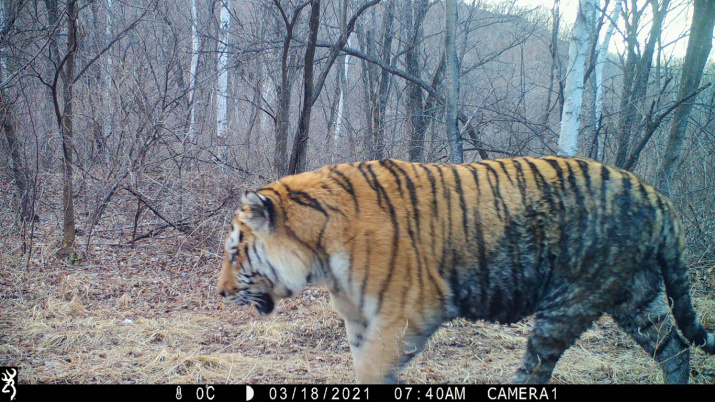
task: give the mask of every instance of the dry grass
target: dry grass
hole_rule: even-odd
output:
[[[136,248],[111,246],[108,238],[99,238],[77,266],[52,257],[60,237],[51,223],[38,225],[31,259],[19,254],[19,238],[11,232],[0,236],[0,365],[21,366],[21,383],[347,383],[355,380],[343,322],[330,305],[326,291],[320,288],[309,288],[299,297],[280,302],[272,317],[260,317],[250,308],[240,309],[223,301],[213,293],[219,269],[217,250],[210,250],[187,235],[169,230],[157,237],[137,243]],[[492,383],[505,381],[519,364],[531,325],[529,320],[507,326],[459,320],[444,325],[399,377],[408,383]],[[606,316],[602,318],[563,357],[555,369],[553,383],[661,383],[663,378],[659,367]],[[702,262],[694,271],[696,308],[706,327],[715,329],[715,297],[713,276],[715,261]],[[715,358],[692,348],[692,383],[715,383]],[[105,236],[121,236],[120,230]]]

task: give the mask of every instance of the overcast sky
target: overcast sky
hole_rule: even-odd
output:
[[[687,46],[687,39],[682,36],[687,33],[691,20],[692,5],[690,1],[684,1],[676,0],[671,2],[671,10],[667,15],[663,30],[662,39],[663,45],[669,44],[664,51],[664,57],[668,57],[672,55],[683,57]],[[564,19],[571,25],[576,20],[579,0],[560,0],[560,9]],[[539,5],[545,7],[550,10],[553,6],[555,0],[515,0],[517,5],[525,7],[531,7]],[[616,32],[613,38],[612,46],[622,49],[622,38]],[[615,2],[615,0],[611,0],[609,4],[609,13]],[[504,0],[487,0],[496,3],[502,3]],[[715,55],[711,51],[710,59],[715,61]],[[623,26],[621,20],[619,26]],[[611,51],[615,51],[612,47]],[[606,3],[602,0],[601,3]]]

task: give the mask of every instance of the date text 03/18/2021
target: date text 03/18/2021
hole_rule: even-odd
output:
[[[358,401],[381,400],[410,401],[458,401],[471,400],[473,396],[480,399],[493,400],[556,400],[556,387],[551,386],[450,386],[446,385],[388,386],[383,385],[371,386],[351,386],[346,385],[342,386],[271,386],[268,390],[268,399],[272,401]]]

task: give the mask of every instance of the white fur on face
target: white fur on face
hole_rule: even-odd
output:
[[[239,243],[240,231],[238,225],[234,224],[232,230],[226,240],[225,245],[225,249],[226,253],[232,257],[236,255],[237,251],[237,247]]]
[[[307,286],[306,277],[312,267],[309,261],[292,250],[288,248],[272,246],[270,252],[263,244],[257,243],[257,248],[262,257],[275,269],[279,282],[294,294],[299,294]]]

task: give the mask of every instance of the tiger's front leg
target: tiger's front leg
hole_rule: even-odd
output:
[[[358,308],[349,299],[333,295],[333,304],[344,318],[357,378],[359,383],[377,384],[382,383],[397,383],[397,376],[401,368],[422,349],[432,331],[425,333],[417,330],[413,322],[406,318],[392,317],[380,315],[367,319]]]
[[[357,378],[359,383],[397,383],[399,371],[416,355],[423,349],[429,335],[417,333],[407,319],[387,320],[382,317],[378,317],[371,323],[365,324],[357,322],[346,322]]]

